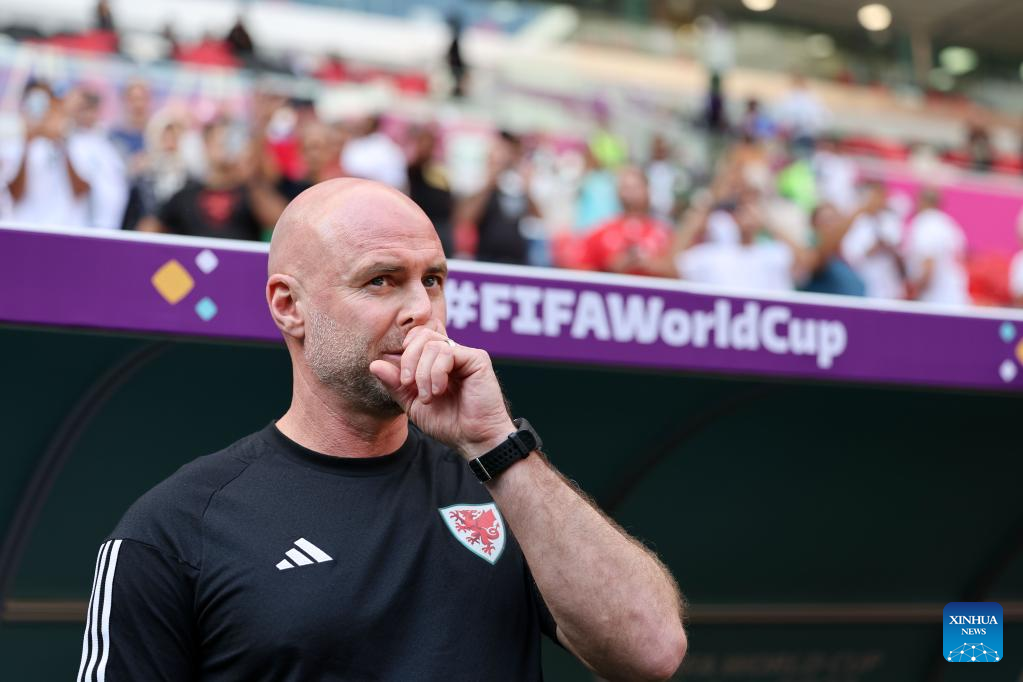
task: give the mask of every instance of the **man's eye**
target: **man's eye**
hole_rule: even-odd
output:
[[[440,286],[441,282],[441,278],[438,276],[430,275],[425,277],[423,281],[426,286],[431,287],[436,286]]]
[[[369,284],[376,286],[382,286],[386,284],[386,278],[382,276],[378,276],[370,280]]]

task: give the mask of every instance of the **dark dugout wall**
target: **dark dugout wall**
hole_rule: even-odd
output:
[[[996,600],[1005,607],[1007,647],[1023,640],[1019,603],[1023,598],[1023,461],[1020,456],[1021,399],[1011,395],[799,383],[500,362],[498,371],[518,415],[528,416],[544,437],[552,461],[668,563],[690,600],[690,651],[684,680],[835,681],[977,680],[976,670],[942,663],[941,608],[948,601]],[[198,342],[9,327],[0,329],[4,438],[0,484],[4,615],[0,628],[0,659],[9,680],[72,680],[78,665],[84,614],[98,545],[134,498],[189,460],[219,448],[284,413],[290,397],[290,367],[282,346]],[[592,675],[553,645],[544,651],[548,680],[592,680]],[[983,669],[983,680],[1017,680],[1023,667],[1011,647],[1006,661]]]

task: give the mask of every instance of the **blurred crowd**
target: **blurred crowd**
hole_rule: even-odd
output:
[[[115,120],[102,122],[103,95],[88,85],[65,89],[42,81],[29,82],[20,100],[20,134],[0,142],[0,220],[25,224],[133,230],[240,239],[267,239],[285,204],[311,185],[336,176],[372,178],[408,193],[430,216],[448,255],[502,263],[540,265],[673,278],[752,291],[806,291],[960,305],[970,303],[965,232],[945,211],[938,190],[924,188],[911,209],[891,201],[882,182],[862,177],[858,167],[825,136],[828,112],[800,82],[770,111],[750,100],[740,121],[720,123],[710,134],[717,149],[709,164],[687,160],[668,130],[651,136],[645,149],[631,148],[599,114],[592,133],[572,144],[553,144],[542,135],[493,131],[470,189],[454,192],[445,162],[448,158],[444,127],[428,122],[392,121],[380,110],[324,122],[312,104],[265,92],[255,93],[246,117],[219,113],[201,118],[191,108],[171,103],[156,108],[147,83],[137,79],[121,87]],[[1015,256],[1008,285],[1015,303],[1023,305],[1023,256]]]

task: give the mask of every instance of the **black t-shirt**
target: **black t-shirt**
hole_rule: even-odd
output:
[[[429,164],[414,164],[407,167],[409,197],[420,206],[434,225],[442,244],[446,257],[454,256],[453,223],[454,202],[445,177],[441,171]]]
[[[244,186],[221,189],[211,189],[194,180],[189,180],[182,189],[173,195],[157,212],[158,220],[173,233],[196,236],[257,240],[261,237],[261,227],[253,211],[248,191]]]
[[[407,441],[393,454],[365,459],[331,457],[302,448],[271,425],[217,453],[191,462],[136,501],[100,549],[85,634],[79,680],[385,680],[504,681],[541,680],[540,632],[554,638],[555,625],[535,585],[521,551],[484,486],[480,485],[459,455],[410,426]]]
[[[281,177],[276,184],[275,190],[289,202],[294,199],[300,194],[314,185],[315,183],[305,179],[293,179],[285,177]]]
[[[476,256],[477,260],[513,264],[526,264],[528,245],[519,228],[520,222],[527,214],[528,202],[524,194],[509,194],[498,188],[493,191],[487,201],[482,215],[478,222],[478,232],[479,236]]]

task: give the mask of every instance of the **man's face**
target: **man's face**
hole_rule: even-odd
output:
[[[206,160],[209,166],[225,172],[233,170],[237,167],[246,151],[247,141],[245,130],[236,124],[228,123],[218,123],[207,130],[204,137]]]
[[[648,210],[649,202],[649,196],[646,178],[642,171],[633,167],[622,169],[619,176],[618,189],[620,201],[625,210],[633,212],[643,212]]]
[[[433,227],[424,215],[390,197],[387,204],[369,206],[362,217],[334,231],[337,239],[330,250],[332,255],[313,279],[306,314],[306,326],[303,350],[305,361],[319,381],[340,396],[346,403],[362,413],[385,417],[400,414],[401,410],[381,383],[369,372],[369,364],[378,358],[399,365],[403,339],[411,329],[433,320],[444,323],[446,315],[443,285],[446,274],[446,265],[442,248]]]
[[[136,120],[143,120],[148,117],[151,99],[149,90],[144,84],[138,83],[134,83],[125,90],[124,95],[124,103],[129,117]]]
[[[309,173],[314,174],[319,172],[339,156],[339,152],[334,141],[333,131],[327,126],[317,123],[310,123],[302,130],[301,139],[301,153]]]

